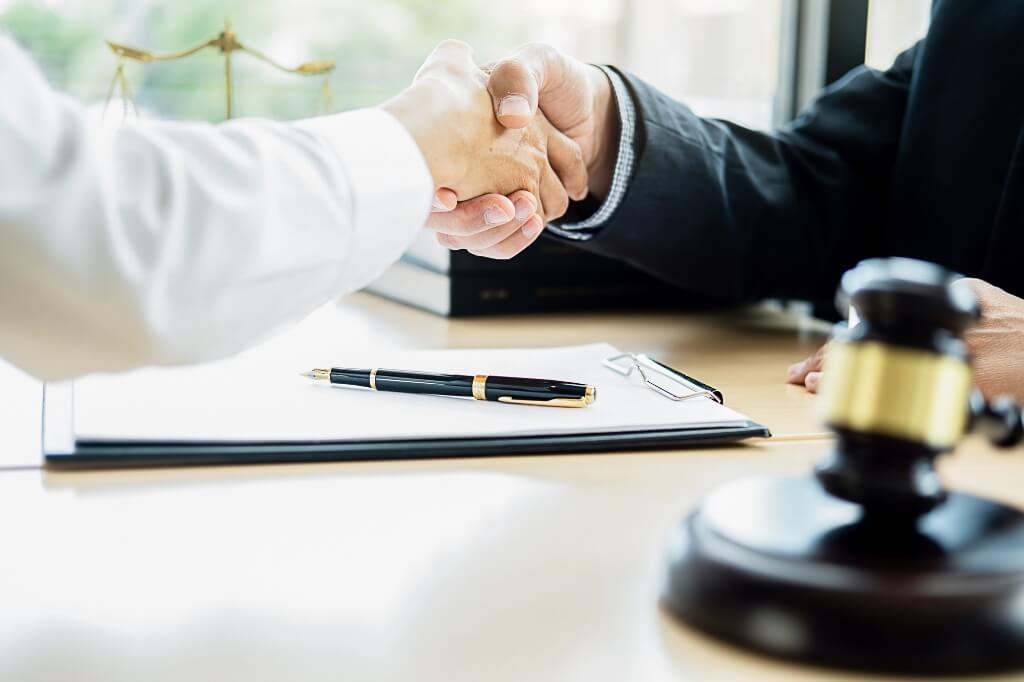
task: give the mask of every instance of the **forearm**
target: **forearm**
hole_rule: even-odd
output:
[[[104,132],[74,103],[51,93],[41,82],[20,80],[12,85],[24,101],[0,112],[0,138],[9,154],[0,169],[0,354],[35,374],[50,378],[154,364],[200,361],[229,354],[254,343],[339,294],[363,286],[399,255],[427,216],[432,182],[413,142],[388,114],[360,112],[300,125],[250,121],[222,125],[153,123]],[[384,158],[371,158],[375,147]]]
[[[752,253],[800,253],[804,247],[799,229],[799,211],[793,203],[785,165],[778,162],[779,154],[774,138],[720,122],[701,119],[687,107],[633,77],[622,74],[637,111],[633,141],[636,160],[632,174],[620,189],[619,206],[594,228],[584,247],[628,262],[686,290],[729,301],[748,298],[752,289],[760,289],[759,263],[748,264],[745,257]],[[754,246],[766,233],[767,226],[786,223],[773,244]]]
[[[584,247],[625,260],[683,288],[730,302],[770,296],[785,296],[817,299],[830,297],[840,272],[855,260],[869,253],[877,237],[905,104],[905,73],[881,74],[864,70],[840,85],[815,104],[810,113],[776,134],[757,133],[729,123],[697,117],[687,108],[631,76],[626,76],[638,113],[636,143],[637,163],[619,208],[595,231]]]

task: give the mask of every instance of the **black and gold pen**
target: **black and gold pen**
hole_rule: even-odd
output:
[[[516,404],[558,407],[584,407],[593,403],[596,398],[596,388],[583,384],[563,381],[499,376],[439,374],[411,371],[376,368],[368,369],[333,368],[329,369],[313,369],[301,375],[316,380],[326,380],[333,384],[362,387],[378,391],[382,391],[462,397]]]

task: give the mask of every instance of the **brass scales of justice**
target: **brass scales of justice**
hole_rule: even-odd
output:
[[[125,64],[127,60],[145,63],[181,60],[209,48],[219,49],[224,58],[225,118],[230,120],[233,115],[233,82],[232,57],[234,52],[239,51],[247,53],[251,56],[282,72],[306,76],[326,76],[335,68],[335,62],[331,60],[305,62],[293,68],[287,67],[261,52],[242,43],[232,29],[230,21],[226,19],[224,29],[215,37],[192,47],[175,52],[161,53],[132,47],[107,40],[107,45],[117,57],[118,61],[106,100],[108,106],[116,90],[120,89],[124,102],[124,112],[127,117],[129,104],[137,117],[138,111],[125,72]],[[321,107],[325,113],[333,108],[329,79],[325,77],[321,87]]]

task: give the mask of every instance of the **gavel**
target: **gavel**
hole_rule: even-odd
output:
[[[836,436],[837,448],[816,467],[815,476],[829,494],[860,505],[866,514],[915,518],[942,503],[946,496],[934,466],[937,456],[952,450],[971,427],[985,433],[994,445],[1006,447],[1019,443],[1022,437],[1021,411],[1010,397],[987,402],[978,390],[972,390],[969,358],[962,334],[979,318],[978,300],[969,286],[950,272],[933,264],[909,259],[869,259],[843,276],[838,300],[852,306],[861,322],[836,338],[827,352],[827,372],[819,405],[820,416]]]
[[[987,401],[972,385],[970,359],[963,335],[979,317],[979,304],[971,288],[950,271],[923,261],[896,258],[867,260],[843,276],[837,299],[855,309],[860,322],[835,336],[827,350],[817,411],[835,435],[835,444],[807,477],[742,479],[713,490],[675,531],[669,541],[662,601],[671,613],[688,625],[764,653],[830,666],[912,674],[978,673],[1024,666],[1024,512],[985,499],[945,489],[935,467],[936,458],[953,450],[968,431],[979,431],[1000,448],[1018,444],[1024,436],[1020,408],[1008,397]]]

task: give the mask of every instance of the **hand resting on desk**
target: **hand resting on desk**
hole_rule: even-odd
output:
[[[989,400],[997,395],[1011,395],[1024,403],[1024,300],[982,280],[967,279],[977,295],[981,305],[981,318],[976,326],[966,332],[965,338],[972,358],[975,383]],[[825,346],[808,358],[791,366],[787,379],[790,384],[804,385],[810,392],[816,392],[822,376]]]

